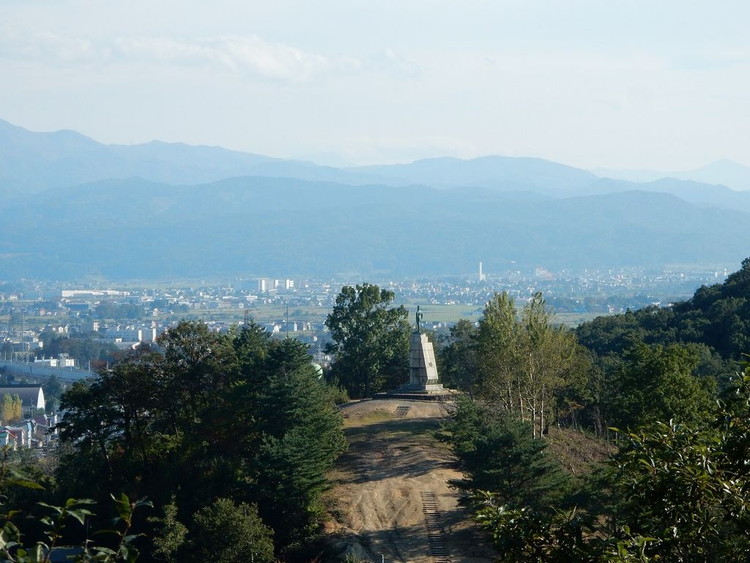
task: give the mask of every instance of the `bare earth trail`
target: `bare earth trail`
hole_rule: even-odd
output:
[[[333,520],[329,530],[341,561],[349,554],[351,560],[419,563],[424,562],[485,562],[494,560],[492,551],[481,538],[462,507],[458,507],[458,492],[449,487],[449,480],[461,478],[450,451],[433,436],[448,413],[447,406],[436,402],[409,401],[386,399],[347,404],[342,410],[345,417],[345,429],[350,445],[348,452],[340,459],[331,477],[335,484],[330,494],[333,505]]]

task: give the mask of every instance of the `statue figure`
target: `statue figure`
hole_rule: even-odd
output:
[[[423,317],[423,313],[420,310],[420,306],[417,306],[416,317],[416,331],[417,333],[421,333],[420,324]]]

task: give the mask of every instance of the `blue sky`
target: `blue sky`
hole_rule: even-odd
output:
[[[213,145],[274,156],[308,158],[329,163],[372,164],[446,155],[467,158],[490,154],[542,157],[580,167],[691,169],[725,157],[750,166],[750,2],[626,1],[381,0],[377,2],[350,0],[291,1],[161,0],[0,0],[0,118],[35,131],[73,129],[106,143],[138,143],[155,139]]]

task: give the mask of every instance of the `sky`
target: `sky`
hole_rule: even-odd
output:
[[[750,3],[745,1],[537,0],[317,0],[128,0],[0,0],[0,118],[33,131],[76,130],[103,143],[132,144],[157,140],[219,146],[276,157],[301,158],[332,165],[404,162],[437,155],[470,158],[492,154],[540,157],[584,168],[690,170],[724,158],[750,166]]]

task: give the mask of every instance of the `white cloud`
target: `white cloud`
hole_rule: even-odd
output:
[[[202,39],[178,39],[167,37],[125,37],[101,41],[71,37],[50,33],[22,33],[17,30],[3,30],[0,40],[0,56],[40,62],[44,64],[112,62],[137,62],[161,65],[202,66],[281,81],[302,82],[321,74],[357,71],[362,65],[357,59],[344,57],[329,57],[305,51],[285,44],[268,42],[255,35],[243,36],[226,36]]]
[[[422,72],[422,67],[415,61],[407,58],[392,48],[388,48],[375,64],[376,68],[380,68],[389,73],[401,76],[413,78],[418,76]]]
[[[228,36],[216,38],[190,41],[167,38],[130,38],[120,39],[115,42],[117,55],[128,60],[136,59],[153,61],[170,64],[193,65],[206,65],[216,68],[222,68],[240,73],[251,73],[270,79],[295,82],[308,80],[321,73],[353,71],[359,68],[359,63],[356,59],[326,57],[315,53],[309,53],[287,45],[267,42],[256,36]]]

